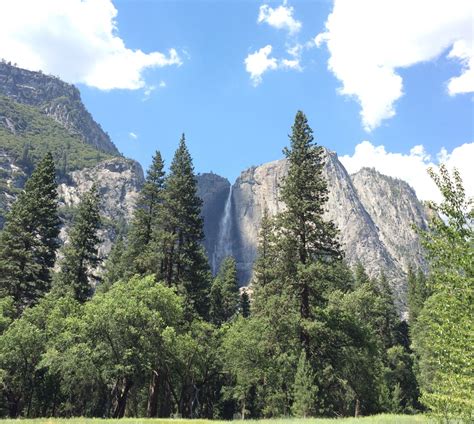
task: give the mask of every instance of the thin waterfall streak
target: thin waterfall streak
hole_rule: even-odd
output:
[[[214,250],[213,257],[213,270],[214,274],[216,274],[221,263],[224,258],[232,254],[231,239],[231,224],[232,194],[233,188],[231,184],[224,208],[224,212],[219,224],[217,242]]]

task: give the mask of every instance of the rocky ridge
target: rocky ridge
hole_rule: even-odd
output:
[[[93,146],[99,150],[111,154],[119,154],[118,150],[109,137],[95,121],[82,103],[79,90],[73,85],[66,83],[55,77],[19,68],[5,62],[0,62],[0,93],[7,96],[17,102],[37,107],[46,115],[51,117],[74,135],[78,135],[85,143]]]

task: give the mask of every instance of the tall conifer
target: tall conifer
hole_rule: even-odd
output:
[[[161,251],[161,247],[158,241],[161,237],[163,226],[161,219],[163,200],[165,175],[164,168],[164,163],[161,154],[158,150],[154,156],[150,167],[147,173],[147,177],[138,199],[128,239],[128,250],[126,256],[129,266],[130,273],[149,274],[156,274],[158,278],[162,278],[160,267],[160,262],[162,258]]]
[[[26,183],[24,191],[17,198],[6,218],[6,224],[0,236],[0,290],[2,294],[13,296],[18,311],[21,312],[25,307],[34,303],[49,290],[51,282],[51,270],[54,264],[59,241],[60,220],[58,216],[57,187],[55,175],[55,168],[52,156],[49,152],[40,162]]]
[[[277,225],[280,239],[282,240],[281,249],[287,259],[284,272],[287,281],[292,286],[298,302],[299,312],[301,320],[300,339],[305,349],[308,359],[310,355],[309,349],[310,337],[306,329],[306,323],[312,318],[311,308],[312,300],[318,300],[321,296],[320,290],[313,285],[318,284],[318,279],[324,279],[323,275],[315,276],[314,272],[321,274],[324,265],[342,257],[340,246],[337,237],[337,230],[332,222],[324,220],[323,216],[328,198],[328,189],[326,180],[323,175],[324,161],[324,152],[322,148],[314,143],[313,132],[309,126],[305,114],[299,110],[296,115],[290,138],[290,147],[283,150],[288,162],[289,169],[281,187],[281,194],[280,199],[286,204],[286,210],[279,215]]]
[[[94,185],[90,191],[84,194],[79,205],[72,227],[68,233],[69,237],[69,241],[64,248],[64,256],[61,261],[59,274],[57,276],[58,288],[71,293],[79,302],[83,302],[87,300],[92,293],[92,283],[96,278],[93,273],[94,268],[96,268],[100,261],[98,254],[98,246],[100,239],[98,234],[101,224],[99,205],[100,200],[97,189]]]
[[[202,201],[197,195],[197,181],[195,175],[191,156],[186,145],[184,133],[181,138],[170,168],[170,172],[165,181],[163,216],[162,215],[164,231],[162,235],[163,239],[163,273],[164,279],[169,286],[176,286],[184,295],[187,302],[188,310],[194,310],[202,316],[208,316],[209,301],[210,270],[202,244],[204,236],[201,212]]]
[[[218,325],[230,320],[238,311],[240,300],[237,276],[236,263],[234,257],[226,257],[222,263],[218,274],[214,280],[210,292],[211,299],[210,306],[210,310],[211,320]]]

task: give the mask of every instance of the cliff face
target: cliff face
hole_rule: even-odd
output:
[[[94,120],[82,103],[78,89],[72,85],[63,82],[57,78],[25,70],[0,62],[0,230],[4,224],[4,215],[20,191],[35,165],[47,152],[51,152],[55,161],[59,182],[60,211],[64,224],[60,235],[64,241],[71,216],[70,209],[78,204],[81,195],[96,183],[102,199],[101,210],[106,222],[101,234],[102,241],[100,248],[101,255],[106,255],[110,249],[116,230],[130,221],[137,195],[143,183],[143,170],[137,162],[120,157],[117,149],[108,136]]]
[[[427,230],[427,217],[425,208],[418,200],[414,191],[406,182],[383,175],[373,169],[364,168],[352,176],[353,184],[364,207],[371,217],[377,228],[380,239],[396,262],[398,267],[407,272],[410,265],[424,269],[426,265],[418,236],[413,226]]]
[[[138,195],[144,181],[142,168],[136,161],[122,158],[114,158],[100,163],[94,167],[72,172],[68,182],[61,183],[58,188],[60,207],[64,210],[77,206],[83,194],[91,189],[92,185],[96,184],[101,200],[100,207],[104,225],[100,235],[102,242],[99,249],[100,256],[104,257],[108,254],[115,239],[117,227],[130,223]],[[67,219],[66,224],[63,228],[61,234],[62,239],[66,239]]]
[[[83,142],[92,146],[103,152],[111,154],[118,154],[119,152],[108,136],[94,120],[82,103],[79,91],[75,86],[65,83],[58,78],[46,75],[40,72],[34,72],[12,66],[0,61],[0,93],[19,103],[33,106],[39,109],[46,115],[52,118],[66,129],[72,135],[77,135]]]
[[[409,264],[424,266],[419,239],[412,227],[413,222],[422,227],[426,226],[426,216],[423,208],[410,187],[405,183],[382,175],[372,170],[363,170],[351,178],[334,153],[326,150],[325,176],[328,182],[329,198],[327,205],[326,218],[334,221],[340,231],[340,239],[346,253],[346,259],[352,267],[359,261],[364,265],[370,276],[378,276],[382,270],[389,279],[395,294],[397,306],[402,313],[406,308],[406,272]],[[231,235],[227,244],[210,243],[206,246],[214,269],[217,269],[221,259],[225,256],[222,249],[236,258],[240,283],[247,284],[251,278],[252,268],[256,255],[260,222],[265,206],[272,216],[282,210],[284,206],[279,200],[279,185],[288,170],[287,160],[280,160],[245,170],[233,185],[231,197],[227,200],[230,204],[231,218],[227,221],[228,231]],[[213,226],[214,231],[223,232],[222,225],[213,224],[204,216],[206,227]],[[225,201],[220,200],[219,209],[225,211]],[[223,219],[222,215],[218,222],[222,223]]]
[[[231,185],[228,180],[218,175],[211,173],[204,173],[197,176],[198,188],[198,196],[203,200],[202,211],[202,215],[204,223],[204,231],[205,235],[204,246],[207,251],[212,271],[215,272],[216,258],[219,242],[219,235],[220,223],[223,217],[225,205]]]

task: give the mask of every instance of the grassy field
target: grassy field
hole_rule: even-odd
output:
[[[310,418],[306,419],[282,419],[260,420],[245,420],[251,424],[334,424],[335,422],[342,424],[424,424],[430,422],[427,418],[421,415],[414,416],[404,415],[391,415],[385,414],[367,417],[357,418],[327,419]],[[112,424],[116,424],[118,420],[108,419],[91,419],[87,418],[57,419],[43,418],[45,419],[10,419],[0,420],[0,424]],[[192,420],[180,419],[153,419],[131,418],[124,418],[120,420],[120,424],[219,424],[229,424],[229,421]]]

